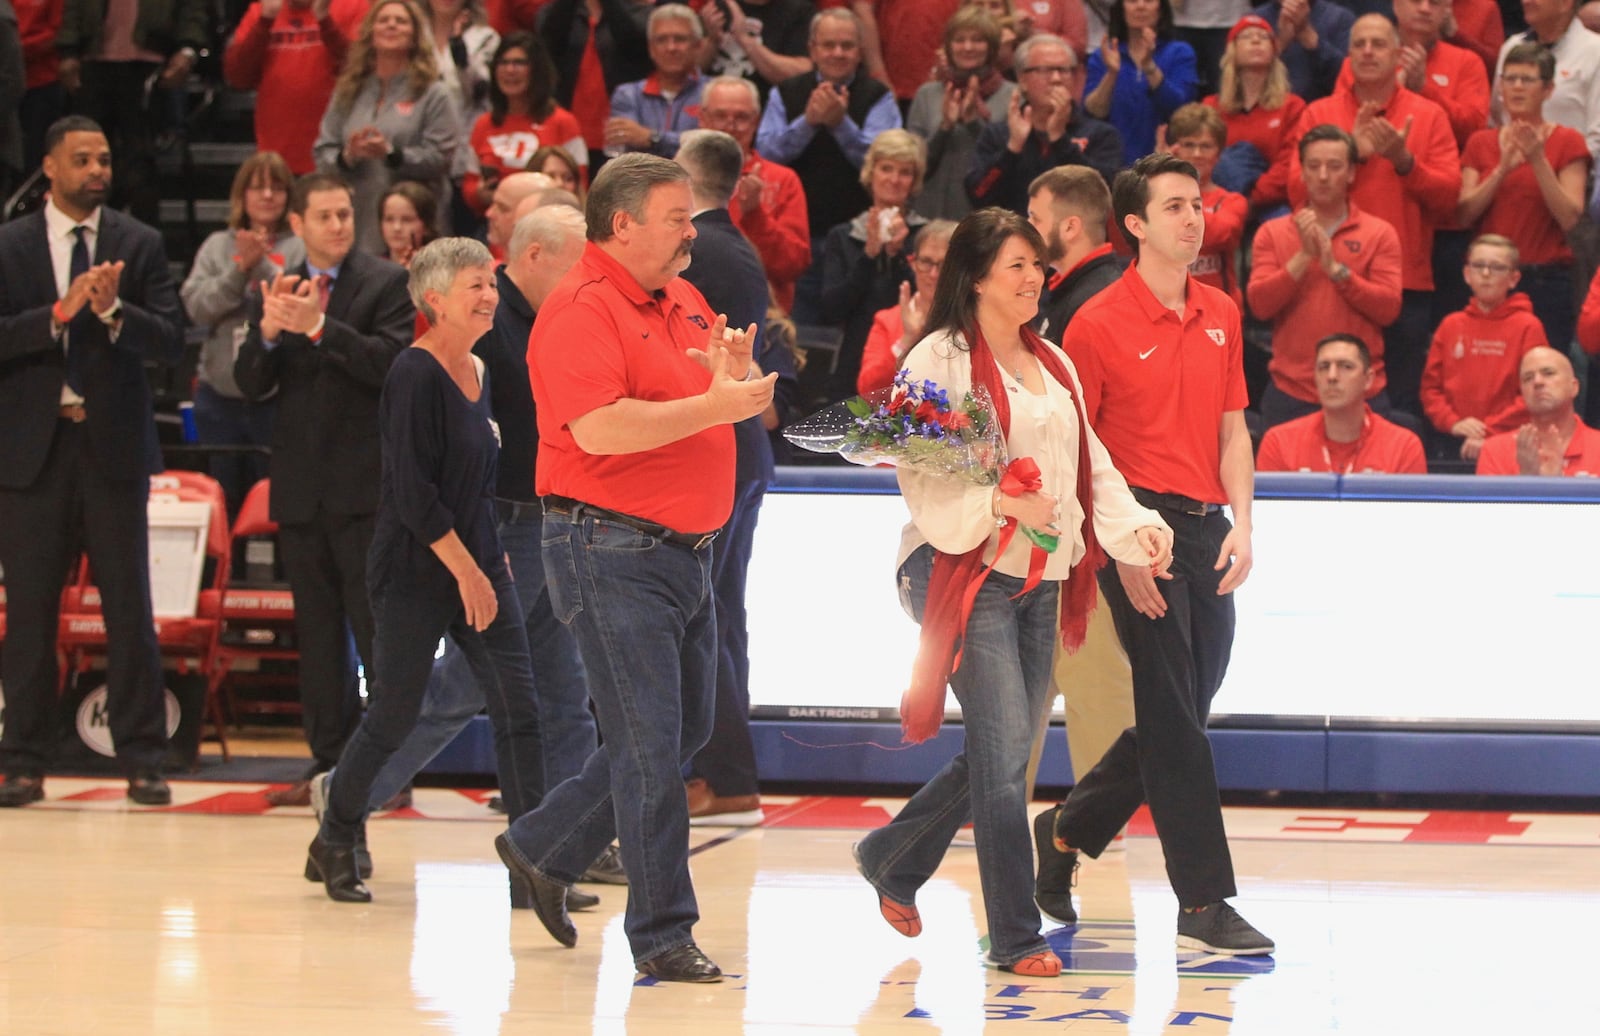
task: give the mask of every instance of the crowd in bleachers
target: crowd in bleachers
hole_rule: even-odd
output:
[[[0,159],[13,183],[38,166],[43,129],[66,110],[92,115],[111,132],[118,163],[114,201],[156,223],[155,154],[171,90],[193,75],[219,75],[230,89],[255,92],[256,144],[282,158],[261,176],[333,171],[355,187],[357,247],[400,262],[440,233],[478,235],[504,256],[496,225],[528,191],[556,186],[578,197],[601,163],[629,150],[672,157],[681,133],[702,125],[732,133],[748,159],[730,211],[765,263],[774,298],[813,349],[801,405],[814,406],[872,386],[861,361],[876,326],[910,328],[929,273],[917,242],[926,225],[995,204],[1028,216],[1038,176],[1058,167],[1087,166],[1107,180],[1149,150],[1171,150],[1202,171],[1207,240],[1194,274],[1232,294],[1248,315],[1252,407],[1261,430],[1318,409],[1313,346],[1328,330],[1357,334],[1373,356],[1369,405],[1421,435],[1436,470],[1469,469],[1486,437],[1519,426],[1517,360],[1539,343],[1570,354],[1583,381],[1600,342],[1600,302],[1584,310],[1598,245],[1592,170],[1600,145],[1600,38],[1575,0],[1224,0],[694,0],[686,4],[625,0],[273,0],[213,9],[200,0],[18,0],[0,6],[0,65],[23,65],[0,77],[0,109],[19,118],[0,127]],[[236,199],[228,233],[202,247],[187,296],[213,353],[229,345],[206,279],[246,272],[237,258],[283,255],[282,214],[267,219]],[[202,357],[196,401],[205,436],[259,443],[250,414],[217,415],[235,390],[216,356]],[[1492,234],[1507,283],[1500,305],[1533,316],[1510,335],[1476,290],[1468,243]],[[903,332],[869,370],[891,366],[909,343]],[[1111,252],[1127,257],[1123,233],[1108,227]],[[1600,415],[1600,391],[1578,413]],[[1468,413],[1492,398],[1503,412]],[[1478,395],[1451,398],[1468,381]]]

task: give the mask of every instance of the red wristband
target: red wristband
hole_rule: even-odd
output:
[[[51,309],[51,314],[56,323],[64,326],[69,323],[69,319],[62,315],[60,308],[62,300],[58,299],[53,305]]]

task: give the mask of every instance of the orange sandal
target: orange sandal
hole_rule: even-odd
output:
[[[897,903],[880,893],[879,898],[880,913],[887,923],[902,935],[912,939],[921,934],[922,928],[919,912],[914,905],[908,906]]]
[[[1044,951],[1023,958],[1009,965],[1001,965],[1001,969],[1017,974],[1032,977],[1054,977],[1059,975],[1062,967],[1060,959],[1052,952]]]

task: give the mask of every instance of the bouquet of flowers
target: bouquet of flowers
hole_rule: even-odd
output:
[[[789,426],[783,434],[790,442],[811,452],[834,453],[853,463],[869,466],[884,464],[957,479],[979,486],[999,485],[1007,463],[1006,449],[992,403],[983,387],[975,387],[953,403],[947,391],[931,380],[915,381],[902,369],[889,388],[841,402]],[[1024,526],[1022,531],[1044,551],[1054,552],[1059,537]]]

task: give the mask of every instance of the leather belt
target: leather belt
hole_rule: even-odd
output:
[[[696,552],[710,545],[718,535],[720,530],[702,534],[679,532],[668,527],[633,516],[568,498],[554,495],[547,495],[542,498],[544,513],[579,519],[589,517],[618,524],[635,530],[664,542],[685,546]]]
[[[1137,487],[1130,486],[1131,491],[1136,500],[1145,506],[1155,509],[1174,511],[1191,516],[1204,517],[1221,510],[1221,505],[1205,502],[1178,494],[1160,493]]]
[[[86,419],[86,408],[80,404],[62,404],[59,408],[59,418],[76,424],[83,423]]]

